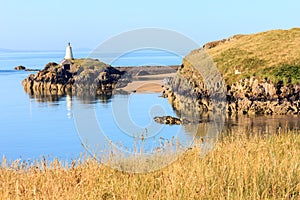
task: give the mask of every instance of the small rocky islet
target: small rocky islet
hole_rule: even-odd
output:
[[[13,69],[16,70],[20,70],[18,71],[22,70],[26,70],[26,67],[21,65],[17,66]]]
[[[40,94],[45,93],[56,95],[71,94],[79,94],[82,89],[89,86],[91,91],[95,94],[103,94],[111,92],[115,88],[117,83],[121,77],[122,72],[104,63],[97,60],[91,59],[74,59],[72,60],[65,60],[59,64],[52,62],[48,63],[44,68],[44,69],[35,74],[32,74],[22,81],[22,84],[26,92],[34,94],[35,92]],[[91,89],[95,89],[95,91]]]
[[[230,38],[205,44],[201,49],[194,50],[184,58],[181,67],[173,66],[173,70],[179,68],[175,77],[167,78],[163,81],[162,96],[168,99],[174,108],[182,113],[206,113],[215,112],[215,105],[228,115],[251,114],[275,115],[293,114],[300,115],[300,46],[298,42],[300,38],[300,28],[295,28],[288,30],[278,30],[249,35],[237,35]],[[29,75],[22,83],[26,92],[34,94],[63,95],[69,93],[73,95],[84,95],[85,91],[93,95],[111,95],[132,81],[132,75],[140,76],[163,73],[166,68],[160,67],[158,71],[151,67],[141,69],[132,67],[116,68],[95,59],[64,59],[61,64],[53,63],[48,63],[44,69],[35,74]],[[202,73],[197,70],[202,67],[202,57],[196,54],[202,51],[206,54],[216,67],[219,75],[214,72]],[[158,123],[169,124],[180,124],[182,119],[166,116],[154,118]],[[208,83],[214,85],[213,90],[205,85]],[[216,99],[224,99],[220,104],[216,104]],[[198,61],[193,64],[189,61],[194,60]]]

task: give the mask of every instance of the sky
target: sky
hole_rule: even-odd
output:
[[[175,0],[153,0],[149,1],[135,0],[118,1],[116,0],[87,0],[83,1],[77,0],[28,0],[24,1],[16,0],[0,0],[0,48],[19,50],[64,50],[67,43],[71,42],[74,49],[94,48],[111,37],[130,30],[142,28],[159,28],[172,30],[180,33],[196,41],[201,46],[207,42],[229,37],[236,34],[249,34],[274,29],[288,29],[294,27],[300,27],[300,16],[299,12],[300,4],[300,0],[243,0],[209,0],[205,1],[199,0],[187,0],[183,1]]]

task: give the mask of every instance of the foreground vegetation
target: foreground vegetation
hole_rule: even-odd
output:
[[[142,174],[133,174],[116,171],[99,164],[95,160],[90,160],[67,167],[58,161],[53,161],[49,166],[44,161],[24,170],[19,162],[8,164],[3,159],[0,171],[0,199],[203,199],[300,199],[300,133],[288,132],[290,133],[267,136],[253,136],[249,137],[245,135],[226,136],[219,141],[213,151],[201,158],[197,148],[190,150],[176,162],[164,169],[152,173]]]

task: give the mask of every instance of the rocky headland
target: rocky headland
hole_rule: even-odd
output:
[[[228,115],[247,114],[277,114],[281,115],[286,114],[300,114],[300,28],[295,28],[290,30],[278,30],[249,35],[238,35],[219,41],[211,42],[203,46],[203,48],[195,50],[185,57],[181,66],[178,71],[176,76],[165,81],[163,92],[163,96],[166,97],[176,110],[183,112],[188,112],[192,117],[198,113],[208,113],[217,107],[224,110]],[[207,73],[199,71],[204,65],[199,61],[203,59],[199,52],[204,52],[216,67],[221,75],[222,79],[212,72]],[[216,99],[223,99],[224,104],[216,104]]]

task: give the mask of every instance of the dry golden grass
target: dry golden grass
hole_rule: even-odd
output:
[[[57,160],[47,166],[41,162],[35,166],[25,170],[17,162],[7,167],[5,161],[0,169],[0,199],[300,199],[300,133],[289,133],[263,137],[256,136],[248,137],[244,135],[240,136],[227,136],[218,142],[215,149],[203,158],[199,158],[199,149],[195,148],[189,151],[176,162],[164,169],[152,173],[142,174],[133,174],[116,171],[99,164],[92,160],[69,167],[62,166]]]
[[[208,53],[218,65],[218,67],[223,74],[228,83],[232,83],[242,78],[253,76],[257,76],[258,78],[262,78],[266,77],[272,80],[277,81],[286,76],[288,74],[281,75],[277,70],[283,66],[291,66],[299,68],[300,64],[300,28],[294,28],[289,30],[275,30],[254,34],[239,36],[229,41],[220,44],[213,48],[207,50]],[[295,70],[288,76],[291,76],[293,82],[300,82],[300,70],[296,70],[297,74],[295,75]],[[243,73],[239,75],[234,74],[235,70],[238,70]],[[285,71],[289,70],[289,67],[285,67]]]

